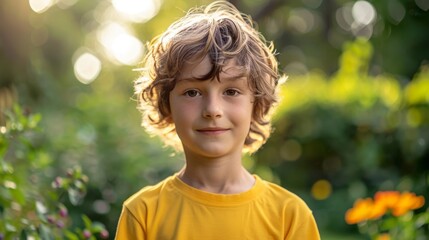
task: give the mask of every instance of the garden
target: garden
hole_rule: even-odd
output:
[[[421,0],[368,1],[324,0],[263,1],[233,0],[234,4],[242,11],[251,15],[261,31],[276,47],[281,71],[289,77],[279,91],[281,99],[273,116],[274,131],[265,145],[256,154],[243,156],[245,167],[265,179],[279,184],[302,197],[313,211],[323,239],[426,239],[429,234],[429,55],[427,27],[429,23],[429,3]],[[145,53],[145,43],[167,28],[170,23],[184,15],[187,9],[211,1],[133,0],[31,0],[27,1],[4,1],[0,3],[0,191],[0,239],[113,239],[123,201],[142,187],[155,183],[181,169],[184,158],[144,131],[133,93],[133,82],[138,76],[137,68]]]

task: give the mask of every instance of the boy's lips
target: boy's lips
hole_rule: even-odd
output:
[[[210,128],[205,128],[197,129],[197,132],[208,134],[219,134],[225,132],[229,130],[228,128],[208,127]]]

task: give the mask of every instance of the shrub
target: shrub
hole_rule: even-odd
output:
[[[49,166],[53,161],[43,148],[43,141],[38,124],[42,117],[38,114],[25,114],[20,107],[16,106],[10,111],[6,112],[6,124],[0,127],[0,239],[94,239],[98,238],[105,239],[110,236],[103,224],[91,221],[87,216],[81,215],[82,224],[78,224],[70,215],[66,204],[79,205],[85,197],[88,178],[81,170],[79,166],[69,169],[63,177],[53,177],[52,170]]]

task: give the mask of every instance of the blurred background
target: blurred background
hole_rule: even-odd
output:
[[[344,214],[357,198],[366,197],[379,190],[412,191],[429,198],[429,0],[352,1],[342,0],[231,0],[242,12],[250,14],[267,40],[273,41],[276,47],[281,71],[289,76],[281,91],[282,100],[274,117],[275,131],[265,146],[254,155],[245,157],[245,166],[267,180],[275,182],[296,193],[306,201],[315,214],[323,239],[361,239],[356,226],[347,225],[344,220]],[[41,114],[40,129],[36,138],[31,138],[32,144],[45,152],[41,170],[44,179],[53,179],[75,165],[80,165],[90,181],[84,203],[69,208],[72,216],[84,213],[94,220],[104,224],[113,238],[122,203],[131,194],[146,185],[156,183],[179,169],[183,163],[182,156],[163,146],[158,139],[149,137],[140,126],[140,118],[133,95],[133,80],[139,76],[135,70],[146,51],[146,43],[166,29],[173,21],[184,15],[189,8],[211,3],[203,0],[31,0],[25,1],[1,0],[0,8],[0,133],[6,133],[6,112],[16,104],[22,107],[25,114],[37,113]],[[35,181],[42,186],[46,181]]]

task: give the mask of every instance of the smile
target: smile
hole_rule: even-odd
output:
[[[224,133],[230,129],[218,128],[207,128],[205,129],[198,129],[197,132],[210,135],[216,135]]]

